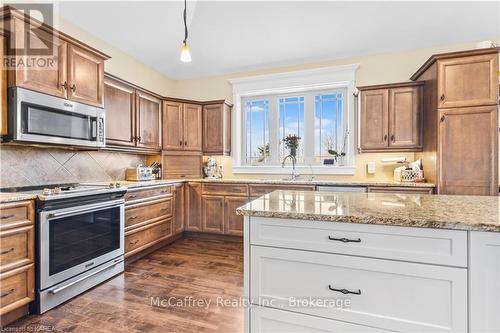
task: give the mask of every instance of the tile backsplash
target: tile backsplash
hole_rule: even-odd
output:
[[[0,187],[8,187],[63,183],[104,181],[125,180],[125,168],[145,163],[145,157],[141,155],[129,154],[116,152],[94,151],[76,151],[60,149],[23,146],[0,146]]]

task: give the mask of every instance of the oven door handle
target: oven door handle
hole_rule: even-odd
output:
[[[92,212],[98,209],[100,210],[113,207],[120,207],[118,206],[124,202],[122,200],[118,200],[110,203],[95,205],[96,206],[87,207],[83,209],[66,211],[62,212],[50,213],[47,214],[48,219],[59,218],[61,217],[74,215],[83,213]]]
[[[101,268],[83,277],[65,285],[58,288],[52,289],[48,291],[52,294],[56,294],[64,290],[93,276],[106,270],[114,267],[118,264],[124,261],[124,259],[118,259],[120,260],[116,260],[111,264]]]

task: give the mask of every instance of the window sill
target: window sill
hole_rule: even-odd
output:
[[[297,173],[304,175],[354,175],[355,171],[355,166],[328,166],[320,165],[306,166],[302,165],[296,167]],[[233,166],[232,172],[236,174],[290,174],[292,169],[291,165],[287,165],[283,168],[280,166],[273,166],[263,165],[261,166]]]

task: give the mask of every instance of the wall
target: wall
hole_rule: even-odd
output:
[[[75,38],[109,55],[112,58],[105,62],[105,71],[144,88],[164,96],[172,96],[174,81],[133,57],[71,23],[59,17],[58,29]]]
[[[380,54],[308,64],[250,71],[190,80],[176,81],[174,87],[174,96],[182,98],[200,100],[211,100],[225,98],[232,101],[232,87],[227,79],[307,69],[356,63],[361,64],[356,74],[356,84],[359,86],[386,83],[408,81],[410,77],[432,54],[471,49],[475,48],[476,42],[471,43],[438,47],[405,51],[392,53]],[[323,175],[315,177],[322,179],[351,180],[368,180],[379,181],[392,180],[393,170],[397,165],[385,165],[380,162],[381,158],[405,156],[409,161],[414,159],[414,153],[390,153],[385,154],[367,153],[355,155],[356,169],[355,176],[333,176]],[[217,157],[219,164],[223,165],[226,178],[244,177],[249,178],[263,178],[263,175],[239,174],[232,174],[232,157]],[[370,175],[366,174],[366,163],[370,161],[376,162],[376,175]],[[283,175],[274,175],[267,178],[283,178]]]
[[[0,188],[7,187],[80,182],[114,181],[125,179],[125,168],[134,166],[145,161],[145,157],[139,155],[100,151],[80,151],[22,146],[2,145],[0,151]]]

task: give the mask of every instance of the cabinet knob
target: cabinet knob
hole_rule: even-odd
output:
[[[141,138],[139,135],[137,138],[137,142],[140,143],[141,142]]]
[[[77,85],[73,84],[70,89],[74,92],[76,92],[76,86]]]
[[[187,140],[186,142],[185,140],[184,145],[187,146],[188,144]]]
[[[395,136],[393,133],[391,136],[391,141],[394,142],[395,142]]]
[[[443,93],[440,97],[440,100],[443,101],[444,101],[445,97],[445,96]]]
[[[67,90],[68,86],[67,82],[65,81],[61,86],[66,90]]]
[[[440,119],[441,122],[444,122],[446,118],[445,115],[442,115]]]
[[[183,141],[181,139],[179,144],[182,146],[183,145]]]
[[[387,137],[388,139],[387,133],[385,136],[384,134],[383,141],[387,141]]]

